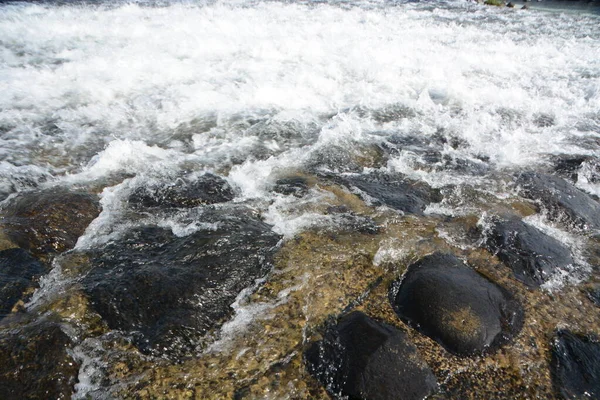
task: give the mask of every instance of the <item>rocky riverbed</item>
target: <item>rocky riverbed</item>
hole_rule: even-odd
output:
[[[6,89],[0,97],[0,175],[0,399],[559,399],[600,398],[600,115],[599,18],[585,14],[515,13],[472,3],[384,3],[367,1],[350,3],[78,4],[0,4],[0,83]]]

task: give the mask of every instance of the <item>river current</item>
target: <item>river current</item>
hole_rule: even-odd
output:
[[[303,367],[303,348],[318,336],[325,319],[356,307],[380,320],[410,329],[377,302],[387,298],[387,284],[419,257],[440,249],[454,251],[489,278],[506,286],[523,303],[539,304],[541,325],[528,329],[527,306],[524,332],[514,345],[521,373],[518,393],[527,398],[543,398],[553,391],[549,373],[525,374],[543,364],[526,344],[558,327],[571,327],[568,315],[596,313],[577,328],[589,334],[600,315],[592,302],[577,310],[589,282],[595,282],[597,231],[569,224],[519,191],[515,176],[527,170],[561,177],[595,202],[600,194],[600,18],[594,9],[583,12],[493,7],[466,1],[283,1],[241,1],[119,2],[20,2],[0,4],[0,199],[5,210],[19,194],[62,186],[96,195],[101,209],[69,252],[54,258],[20,312],[42,317],[55,312],[70,341],[68,353],[79,366],[72,398],[311,398],[328,396]],[[228,234],[248,229],[273,247],[274,260],[235,291],[229,314],[203,332],[183,357],[178,351],[147,350],[135,340],[137,329],[112,321],[100,311],[66,312],[57,305],[67,292],[70,299],[94,298],[102,275],[72,273],[77,253],[99,262],[92,272],[123,258],[108,256],[122,240],[135,252],[135,234],[150,226],[173,235],[164,243],[181,243],[203,232],[224,232],[227,252],[249,249],[247,254],[226,262],[243,262],[259,254]],[[491,216],[510,212],[569,249],[574,261],[552,272],[534,293],[506,273],[484,272],[494,252],[481,254]],[[155,206],[142,198],[143,210],[131,198],[145,188],[191,182],[207,173],[220,177],[233,193],[223,205]],[[434,341],[409,333],[435,373],[444,396],[465,399],[460,376],[507,368],[502,355],[491,355],[493,361],[450,358],[441,361]],[[370,187],[383,176],[400,176],[428,194],[417,212],[396,206],[392,188]],[[92,329],[87,312],[98,312],[109,324]],[[551,315],[562,295],[566,309]],[[236,217],[242,208],[253,216]],[[133,263],[151,260],[132,255]],[[473,237],[472,228],[484,233]]]

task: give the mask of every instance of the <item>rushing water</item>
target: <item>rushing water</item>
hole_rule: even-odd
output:
[[[561,160],[581,159],[573,184],[590,195],[600,196],[600,18],[593,12],[550,12],[490,7],[463,1],[402,2],[386,1],[275,2],[245,1],[130,3],[83,3],[7,3],[0,6],[0,197],[9,200],[18,192],[58,185],[80,188],[99,194],[102,211],[79,239],[74,251],[93,252],[138,227],[151,225],[171,230],[178,239],[224,226],[201,208],[134,212],[127,199],[138,189],[181,179],[191,181],[206,171],[223,177],[236,193],[230,207],[248,206],[282,238],[283,252],[300,235],[312,232],[347,232],[353,225],[326,207],[349,207],[358,219],[368,217],[387,230],[377,242],[344,242],[334,249],[318,241],[312,251],[343,259],[343,253],[363,246],[376,267],[411,259],[416,235],[434,234],[448,246],[467,251],[480,245],[452,226],[431,221],[473,216],[484,226],[488,214],[519,198],[512,182],[513,174],[524,170],[557,171]],[[249,348],[234,342],[255,322],[297,318],[278,313],[296,291],[307,298],[296,305],[305,311],[298,326],[303,341],[312,333],[304,325],[317,324],[334,309],[308,310],[320,295],[311,291],[316,267],[292,263],[301,258],[288,249],[286,269],[278,260],[278,276],[285,276],[270,289],[276,292],[270,299],[247,300],[265,280],[259,280],[241,293],[233,305],[236,313],[203,348],[204,355],[236,350],[231,359],[243,359]],[[354,177],[376,173],[397,173],[442,191],[442,200],[429,203],[420,222],[413,222],[402,237],[402,212],[395,213],[356,186],[340,184],[333,176]],[[110,332],[103,335],[79,334],[71,351],[81,365],[75,398],[114,396],[138,383],[150,367],[131,367],[119,383],[105,369],[117,350],[109,348]],[[537,213],[524,220],[569,247],[576,263],[562,269],[543,286],[546,294],[583,282],[593,269],[586,255],[588,235]],[[27,306],[32,313],[74,282],[57,259]],[[273,189],[279,179],[298,175],[308,180],[306,191],[301,197]],[[253,368],[264,374],[275,364],[300,355],[293,345]],[[270,396],[307,396],[302,385],[290,378],[287,389],[280,387]],[[350,282],[352,288],[339,297],[348,303],[367,288]],[[185,373],[168,364],[155,380]],[[65,318],[65,325],[78,325],[77,319]]]

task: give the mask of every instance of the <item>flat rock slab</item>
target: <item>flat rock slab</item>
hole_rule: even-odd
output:
[[[235,196],[233,189],[226,180],[214,174],[207,173],[193,179],[179,179],[174,182],[163,185],[155,185],[136,188],[129,198],[129,202],[135,206],[141,206],[149,208],[161,207],[170,208],[191,208],[207,204],[213,204],[225,202],[232,200]]]
[[[496,219],[486,239],[486,245],[490,251],[494,252],[500,259],[512,269],[516,279],[531,287],[538,287],[549,280],[552,275],[558,270],[574,263],[570,250],[559,241],[547,235],[538,229],[516,218],[509,219]]]
[[[11,240],[37,257],[42,257],[50,254],[59,253],[72,249],[91,221],[97,217],[101,210],[97,197],[84,192],[71,191],[63,188],[54,188],[50,189],[22,192],[5,204],[0,213],[0,226]]]
[[[251,211],[244,208],[230,210],[205,210],[202,222],[215,223],[215,229],[202,229],[184,237],[177,237],[168,229],[152,226],[137,228],[130,231],[117,241],[89,253],[92,269],[82,280],[84,290],[90,298],[92,306],[112,328],[134,333],[136,344],[143,352],[159,355],[182,357],[197,349],[199,339],[210,330],[219,326],[233,311],[230,306],[240,292],[268,273],[272,267],[271,258],[281,237],[271,231],[271,226],[259,221]]]
[[[10,313],[13,307],[19,300],[24,299],[24,292],[28,289],[32,289],[37,287],[37,278],[47,271],[45,267],[36,259],[23,249],[16,248],[0,251],[0,320]]]
[[[558,331],[553,343],[551,365],[553,382],[558,393],[565,399],[600,399],[600,342],[589,337],[578,335],[566,330]]]
[[[372,400],[421,399],[435,392],[437,385],[435,377],[427,365],[420,358],[415,347],[403,332],[389,325],[377,322],[360,312],[354,312],[340,319],[338,324],[329,328],[326,332],[323,340],[312,344],[305,352],[305,361],[309,372],[326,387],[327,391],[335,398],[366,399]]]
[[[16,330],[11,329],[0,333],[0,399],[70,399],[74,391],[74,386],[77,382],[79,367],[78,363],[69,355],[68,348],[73,345],[70,339],[61,329],[58,323],[43,319]]]
[[[355,188],[360,191],[359,195],[370,202],[375,205],[385,205],[391,208],[399,210],[409,214],[422,215],[425,209],[429,204],[441,201],[442,198],[438,190],[432,188],[424,182],[419,182],[411,180],[400,174],[387,174],[380,172],[375,172],[367,174],[353,174],[343,175],[336,178],[341,184],[350,188]]]
[[[523,312],[521,306],[508,291],[477,273],[452,254],[434,253],[409,266],[403,278],[393,284],[390,290],[390,300],[395,311],[402,320],[439,343],[451,353],[461,356],[481,354],[495,349],[515,336],[521,329],[523,322]]]
[[[523,172],[517,178],[516,183],[520,189],[520,194],[527,198],[540,202],[543,208],[547,210],[549,219],[573,225],[579,229],[595,231],[600,229],[600,204],[590,196],[562,178],[552,175],[540,174],[533,172]]]

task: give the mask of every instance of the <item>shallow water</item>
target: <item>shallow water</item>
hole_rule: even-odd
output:
[[[338,313],[368,295],[377,276],[386,282],[419,256],[443,247],[477,259],[481,238],[471,238],[461,219],[485,225],[487,215],[511,211],[570,248],[577,264],[564,267],[543,286],[543,295],[516,288],[526,301],[546,302],[545,296],[566,296],[573,305],[581,296],[577,288],[591,278],[594,267],[590,239],[594,232],[583,232],[535,211],[532,203],[519,195],[512,176],[526,169],[560,174],[560,160],[584,160],[565,173],[584,192],[600,197],[600,17],[592,12],[550,12],[489,7],[464,1],[414,2],[381,1],[265,2],[261,1],[151,2],[68,2],[0,4],[0,195],[3,200],[36,187],[64,185],[97,193],[103,210],[79,239],[73,253],[92,253],[137,228],[149,225],[170,229],[177,238],[220,227],[218,221],[206,220],[204,206],[187,209],[135,210],[127,199],[137,188],[194,179],[206,171],[222,176],[235,190],[231,204],[249,207],[282,238],[272,276],[243,291],[233,304],[234,314],[183,367],[136,353],[131,344],[114,344],[113,332],[89,333],[84,314],[72,316],[57,305],[67,288],[75,287],[66,302],[79,298],[68,255],[54,260],[54,267],[25,308],[31,312],[57,308],[67,324],[79,329],[73,354],[81,364],[75,398],[114,396],[150,396],[154,393],[182,393],[181,375],[207,373],[205,381],[193,377],[194,396],[229,397],[234,392],[257,398],[322,396],[301,367],[301,349],[328,315]],[[441,198],[429,203],[420,217],[413,217],[384,201],[389,192],[367,193],[352,181],[376,172],[402,175],[440,190]],[[302,176],[302,195],[277,189],[279,179]],[[125,371],[111,371],[108,365],[126,357],[134,359]],[[238,374],[245,390],[210,365]],[[275,365],[285,365],[281,386],[274,387]],[[371,223],[381,229],[371,236],[357,228]],[[261,339],[260,329],[272,330],[277,338]],[[535,331],[538,335],[557,321],[551,318]],[[501,272],[497,279],[518,285]],[[534,366],[524,355],[520,365]],[[547,376],[533,378],[548,386]],[[581,327],[594,326],[596,315]],[[451,381],[459,372],[454,371],[444,379]],[[547,388],[532,394],[545,397]]]

